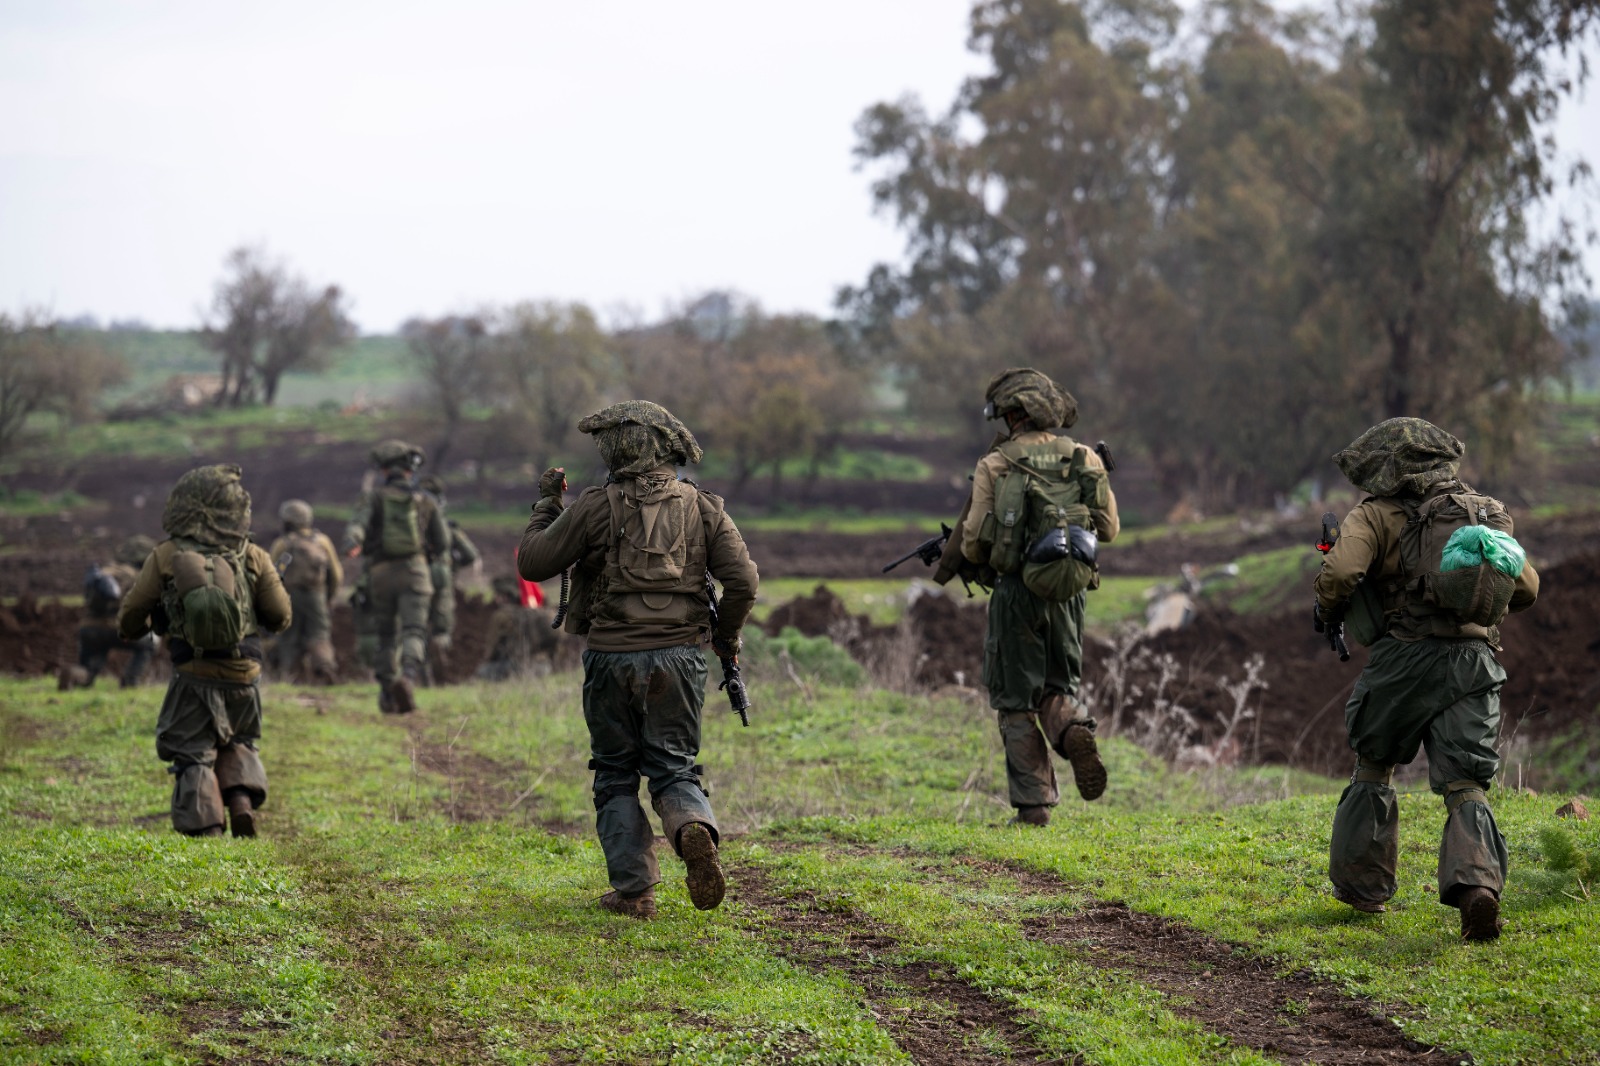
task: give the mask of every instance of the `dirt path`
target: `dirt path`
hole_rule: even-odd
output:
[[[1121,903],[1092,902],[1075,913],[1028,919],[1023,926],[1030,939],[1070,947],[1080,960],[1101,969],[1127,975],[1162,992],[1172,1013],[1195,1020],[1234,1042],[1287,1062],[1337,1066],[1364,1064],[1409,1064],[1413,1066],[1453,1066],[1474,1061],[1469,1054],[1451,1054],[1411,1039],[1370,1000],[1351,995],[1305,971],[1283,974],[1274,962],[1165,918],[1134,912]],[[1033,892],[1062,895],[1072,887],[1053,877],[1017,865],[965,860],[962,864],[1007,877]]]
[[[1058,1057],[1038,1047],[1014,1010],[926,962],[896,962],[892,956],[898,944],[883,928],[854,912],[818,906],[814,894],[779,895],[761,870],[742,865],[733,872],[732,895],[763,915],[762,931],[776,931],[783,940],[776,947],[788,958],[816,974],[841,973],[861,987],[869,1012],[919,1066],[1079,1063],[1082,1059]],[[909,992],[941,1009],[936,1013],[920,1013],[891,1003]],[[991,1047],[1012,1049],[1008,1055]]]

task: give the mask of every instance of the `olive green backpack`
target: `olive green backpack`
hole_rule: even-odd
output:
[[[1089,448],[1062,436],[1048,442],[1026,445],[1012,441],[998,448],[1007,466],[996,479],[993,511],[984,517],[980,531],[980,543],[988,546],[988,563],[999,575],[1020,573],[1028,590],[1049,602],[1065,602],[1098,584],[1092,532],[1092,511],[1109,506],[1109,485],[1103,470],[1088,464]],[[1058,529],[1061,552],[1034,553],[1035,561],[1029,561],[1030,550]]]
[[[174,540],[179,549],[171,559],[172,576],[162,594],[169,621],[169,632],[190,644],[198,656],[237,657],[239,643],[255,631],[252,581],[243,553],[219,549],[187,540]]]

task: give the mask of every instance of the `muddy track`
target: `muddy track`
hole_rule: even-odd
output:
[[[1163,992],[1168,1009],[1240,1044],[1287,1062],[1337,1066],[1380,1063],[1413,1066],[1456,1066],[1474,1061],[1469,1054],[1452,1054],[1409,1038],[1373,1001],[1352,995],[1304,970],[1285,974],[1277,963],[1173,921],[1133,911],[1120,903],[1092,901],[1077,912],[1027,919],[1023,928],[1030,939],[1071,948],[1078,959],[1097,968],[1127,976]],[[1072,893],[1074,887],[1054,877],[1016,864],[960,858],[956,863],[1011,880],[1031,892],[1049,895]]]
[[[901,962],[893,958],[899,943],[877,924],[854,912],[820,906],[814,894],[780,895],[762,871],[743,865],[736,870],[731,894],[763,917],[762,931],[776,931],[783,939],[780,950],[790,960],[817,974],[842,973],[861,987],[869,1012],[919,1066],[1080,1063],[1082,1059],[1061,1057],[1039,1048],[1015,1010],[925,961]],[[908,992],[936,1006],[937,1012],[914,1012],[890,1003]],[[1013,1049],[1009,1055],[992,1050],[984,1044]]]

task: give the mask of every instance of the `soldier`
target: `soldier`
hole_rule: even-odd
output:
[[[121,675],[121,688],[137,686],[153,658],[158,644],[153,633],[133,642],[123,641],[118,634],[116,620],[122,596],[132,585],[141,566],[156,542],[147,536],[135,534],[119,546],[112,563],[92,565],[84,576],[84,616],[78,632],[78,660],[76,665],[63,667],[58,676],[58,689],[64,691],[74,688],[92,686],[114,650],[126,650],[130,655]]]
[[[525,676],[540,676],[550,673],[554,665],[554,656],[562,639],[552,625],[554,611],[522,605],[519,579],[507,576],[494,579],[493,586],[496,596],[496,608],[491,618],[486,638],[489,654],[474,674],[479,680],[502,681]]]
[[[434,589],[429,611],[428,676],[431,682],[439,675],[448,661],[455,623],[455,590],[457,573],[476,564],[481,557],[477,548],[455,520],[447,519],[449,546],[446,554],[429,557],[430,575]],[[431,496],[441,513],[445,512],[446,487],[442,479],[434,474],[420,480],[420,488]]]
[[[288,500],[281,505],[279,513],[283,531],[268,549],[293,605],[293,623],[276,642],[272,653],[277,666],[288,678],[297,680],[302,663],[308,665],[311,676],[321,684],[333,684],[337,679],[337,667],[331,640],[330,606],[343,581],[343,570],[335,547],[329,537],[313,528],[314,512],[309,504],[300,500]]]
[[[972,491],[934,577],[941,585],[959,574],[994,584],[989,604],[983,675],[1005,748],[1010,801],[1018,824],[1046,826],[1059,799],[1051,747],[1071,764],[1077,789],[1086,801],[1100,797],[1107,779],[1094,738],[1095,723],[1075,698],[1082,676],[1085,593],[1079,590],[1061,599],[1036,591],[1025,578],[1024,550],[1037,545],[1021,531],[1046,527],[1046,497],[1027,495],[1034,485],[1061,498],[1050,506],[1058,508],[1072,558],[1080,561],[1090,589],[1097,586],[1092,541],[1112,541],[1119,530],[1118,510],[1099,454],[1062,433],[1077,420],[1077,401],[1043,374],[1030,368],[1010,368],[993,377],[986,390],[986,416],[1006,423],[974,470]]]
[[[1459,439],[1419,418],[1395,418],[1374,426],[1333,459],[1348,479],[1368,496],[1348,515],[1314,582],[1319,617],[1338,622],[1348,607],[1351,635],[1373,650],[1344,710],[1350,745],[1358,757],[1352,780],[1340,798],[1331,834],[1329,871],[1335,898],[1363,912],[1380,913],[1395,892],[1398,855],[1398,806],[1392,779],[1394,765],[1412,762],[1420,745],[1428,756],[1430,788],[1443,798],[1447,812],[1438,862],[1438,900],[1460,910],[1462,936],[1470,940],[1494,940],[1500,933],[1499,902],[1507,866],[1507,850],[1486,798],[1498,765],[1499,692],[1507,676],[1493,654],[1498,648],[1498,615],[1531,607],[1538,595],[1538,574],[1529,562],[1514,579],[1507,574],[1498,607],[1482,614],[1444,606],[1437,545],[1460,525],[1484,525],[1510,534],[1513,524],[1500,502],[1475,493],[1456,478],[1464,449]]]
[[[409,713],[415,709],[413,686],[422,680],[425,664],[429,604],[434,593],[427,558],[447,553],[450,537],[442,515],[432,499],[413,484],[413,473],[425,462],[423,450],[400,440],[381,441],[370,455],[384,482],[362,496],[346,533],[345,546],[348,555],[364,555],[366,565],[358,591],[364,602],[357,606],[367,617],[357,627],[367,626],[375,636],[374,669],[379,686],[379,710],[384,713]]]
[[[169,538],[154,547],[121,605],[117,626],[123,639],[136,641],[152,630],[165,632],[174,669],[157,724],[157,751],[175,778],[171,804],[173,828],[190,836],[221,836],[226,815],[235,837],[255,836],[257,811],[267,798],[267,779],[256,748],[262,726],[259,680],[262,658],[261,632],[282,632],[291,621],[291,602],[267,553],[249,542],[251,498],[241,485],[238,465],[217,465],[194,469],[179,478],[166,503],[162,523]]]
[[[755,600],[758,573],[721,499],[678,477],[674,467],[701,461],[703,453],[690,431],[662,406],[638,400],[616,404],[578,422],[579,431],[591,434],[611,474],[604,486],[587,488],[569,508],[564,506],[565,476],[560,467],[545,471],[539,483],[540,496],[517,552],[520,574],[529,581],[545,580],[573,566],[572,602],[566,630],[588,636],[582,704],[591,739],[597,829],[612,886],[599,905],[615,913],[648,919],[655,914],[654,886],[660,880],[651,827],[637,796],[643,774],[667,839],[686,865],[689,895],[696,909],[714,909],[723,899],[725,884],[717,853],[719,831],[696,765],[708,664],[700,648],[708,639],[718,655],[737,656],[741,628]],[[708,571],[725,585],[716,631],[711,633],[705,579]]]

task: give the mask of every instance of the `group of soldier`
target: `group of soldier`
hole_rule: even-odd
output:
[[[720,832],[698,762],[707,671],[705,648],[734,663],[759,582],[756,566],[722,500],[680,473],[703,457],[690,429],[659,404],[634,399],[591,414],[576,427],[593,438],[609,477],[567,503],[564,469],[545,470],[515,561],[524,582],[571,577],[566,632],[586,639],[582,704],[590,739],[596,826],[612,888],[598,902],[608,911],[641,919],[656,914],[656,835],[639,797],[641,780],[698,909],[715,908],[725,892]],[[1429,598],[1406,537],[1443,496],[1468,501],[1486,525],[1511,530],[1503,508],[1460,483],[1461,442],[1420,419],[1393,419],[1370,430],[1334,460],[1366,497],[1351,514],[1315,582],[1319,609],[1331,617],[1368,590],[1372,655],[1345,709],[1357,769],[1336,810],[1329,857],[1335,898],[1362,912],[1380,913],[1396,889],[1398,811],[1392,770],[1426,748],[1432,785],[1449,811],[1439,857],[1439,901],[1459,908],[1464,938],[1496,938],[1507,851],[1488,805],[1504,672],[1495,660],[1499,630],[1467,621]],[[1091,716],[1080,702],[1086,594],[1098,586],[1097,545],[1117,538],[1119,517],[1102,454],[1067,435],[1078,413],[1073,396],[1039,371],[1015,367],[992,378],[984,396],[999,432],[973,471],[971,495],[938,561],[937,581],[974,580],[991,590],[982,677],[1002,738],[1013,823],[1043,828],[1061,799],[1051,752],[1066,761],[1082,798],[1096,800],[1108,786]],[[174,828],[195,835],[252,835],[267,783],[259,758],[261,634],[303,627],[280,647],[315,676],[332,675],[326,604],[341,580],[339,556],[302,503],[283,506],[284,534],[269,552],[249,543],[250,503],[236,466],[211,466],[183,475],[168,500],[162,522],[169,538],[147,551],[118,612],[115,638],[137,646],[154,629],[164,633],[175,671],[157,725],[157,753],[172,764]],[[455,562],[477,553],[444,519],[442,486],[416,483],[422,450],[390,440],[372,452],[378,480],[362,498],[346,536],[344,556],[363,558],[355,594],[384,712],[409,712],[428,669],[429,621]],[[1533,604],[1539,579],[1528,564],[1507,596],[1511,611]],[[706,595],[712,579],[722,585],[720,609]]]

